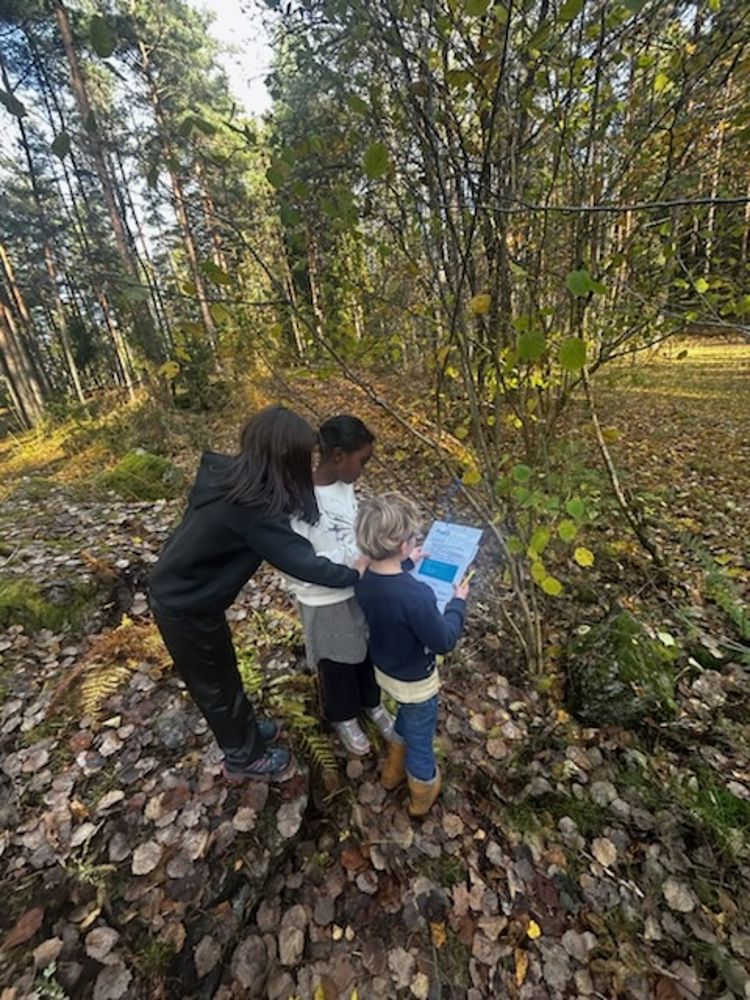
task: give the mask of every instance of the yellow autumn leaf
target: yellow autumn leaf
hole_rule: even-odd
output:
[[[444,923],[440,922],[432,922],[429,924],[433,944],[438,950],[446,943],[447,937]]]
[[[175,360],[169,360],[161,365],[158,371],[159,374],[170,380],[174,379],[180,371],[180,366]]]
[[[535,940],[541,936],[542,932],[540,926],[533,919],[529,921],[527,929],[527,935],[531,940]]]
[[[620,436],[620,432],[615,428],[613,427],[603,428],[602,436],[606,443],[613,443],[617,441]]]
[[[313,995],[313,1000],[326,1000],[326,995],[323,987],[320,983],[316,988]]]
[[[529,957],[527,952],[523,949],[515,949],[515,980],[518,987],[522,986],[525,980],[527,974],[529,963]]]
[[[595,560],[594,554],[587,547],[579,547],[574,550],[573,557],[574,561],[581,567],[589,567],[593,565]]]
[[[466,469],[462,476],[462,481],[465,486],[475,486],[481,482],[481,474],[476,467],[473,467]]]
[[[531,576],[534,581],[541,586],[542,582],[548,574],[542,562],[538,561],[533,561],[531,567]]]
[[[549,574],[542,579],[540,586],[545,593],[551,596],[559,596],[563,591],[563,585],[559,580]]]
[[[475,315],[483,315],[489,312],[491,304],[491,296],[487,293],[481,293],[472,297],[469,302],[469,311]]]

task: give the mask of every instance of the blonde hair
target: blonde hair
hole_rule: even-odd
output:
[[[356,536],[358,547],[363,554],[373,560],[383,560],[400,554],[402,543],[416,537],[421,528],[418,508],[413,501],[397,492],[389,492],[368,498],[360,506],[356,522]]]

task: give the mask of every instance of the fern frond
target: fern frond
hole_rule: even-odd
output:
[[[115,694],[132,676],[133,668],[127,664],[116,663],[97,665],[82,681],[79,698],[82,714],[90,717],[94,720],[98,718],[107,700]]]
[[[331,742],[323,732],[303,731],[298,733],[298,741],[305,754],[313,765],[322,773],[334,773],[338,776],[338,765]]]

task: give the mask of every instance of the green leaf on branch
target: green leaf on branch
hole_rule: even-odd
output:
[[[594,290],[592,277],[586,268],[581,268],[576,270],[569,272],[566,278],[566,286],[571,293],[578,297],[584,297]]]
[[[511,535],[506,538],[506,543],[509,553],[514,556],[520,555],[523,551],[523,544],[519,538],[515,535]]]
[[[699,294],[705,294],[709,289],[709,283],[705,278],[701,277],[694,282],[694,286],[696,290]]]
[[[578,521],[582,520],[585,514],[585,504],[583,500],[574,497],[566,502],[565,507],[566,512],[573,518]]]
[[[490,0],[464,0],[464,9],[468,15],[478,17],[485,14],[489,6]]]
[[[564,23],[569,23],[579,14],[583,7],[584,0],[565,0],[559,12],[559,20]]]
[[[374,143],[369,146],[364,155],[363,162],[365,172],[368,178],[373,179],[379,178],[386,173],[389,163],[389,156],[386,147],[381,143]]]
[[[470,299],[468,304],[470,313],[474,315],[483,315],[489,312],[491,305],[491,296],[487,293],[481,293],[476,295],[475,295]]]
[[[541,586],[542,582],[548,575],[544,565],[539,561],[534,561],[531,566],[531,570],[530,570],[532,578],[535,582]]]
[[[511,476],[516,483],[527,483],[531,475],[531,470],[529,466],[523,464],[519,464],[514,467],[511,472]]]
[[[671,87],[671,81],[668,75],[663,72],[658,72],[654,81],[654,90],[657,94],[665,91]]]
[[[541,582],[540,586],[545,593],[551,596],[560,596],[563,592],[563,585],[558,579],[548,574]]]
[[[533,361],[538,359],[543,354],[546,347],[544,332],[531,330],[522,334],[519,338],[517,347],[519,360],[524,361]]]
[[[586,361],[586,346],[583,340],[577,337],[572,337],[565,340],[560,348],[559,355],[559,362],[562,368],[567,371],[575,371],[581,369],[584,365]]]
[[[216,302],[210,305],[209,310],[212,318],[216,324],[222,324],[227,322],[232,318],[230,313],[222,303]]]
[[[70,136],[67,133],[63,132],[56,135],[56,136],[51,145],[51,152],[61,160],[70,152],[71,146]]]
[[[209,260],[205,260],[200,263],[200,269],[206,276],[212,282],[219,285],[227,285],[231,284],[231,279],[230,275],[214,262]]]
[[[576,524],[572,521],[567,519],[560,522],[558,526],[558,534],[562,541],[569,543],[575,539],[578,531]]]
[[[116,35],[104,17],[97,14],[92,17],[89,26],[89,37],[92,47],[99,56],[104,59],[109,58],[113,53],[116,45],[117,39]]]
[[[347,104],[350,109],[357,114],[362,115],[366,115],[369,111],[369,106],[362,98],[355,94],[350,94],[346,99]]]
[[[544,527],[537,527],[533,533],[529,545],[529,550],[532,555],[539,556],[546,548],[551,538],[551,534],[548,528]]]
[[[26,109],[23,103],[12,94],[4,90],[0,89],[0,102],[13,117],[20,118],[24,117],[27,113]]]

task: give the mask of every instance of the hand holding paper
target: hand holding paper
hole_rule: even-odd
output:
[[[441,612],[460,586],[462,581],[467,584],[466,591],[468,593],[468,581],[463,581],[469,566],[475,557],[482,534],[480,529],[448,522],[436,521],[432,526],[425,540],[423,550],[430,553],[429,557],[425,557],[413,572],[416,578],[429,585],[436,595],[438,608]]]

